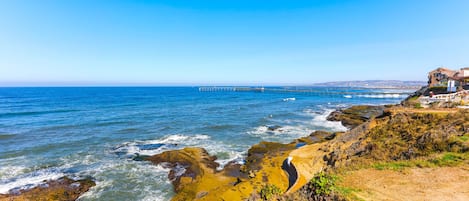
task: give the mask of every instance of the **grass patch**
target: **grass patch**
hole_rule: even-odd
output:
[[[377,163],[372,165],[372,167],[378,170],[394,170],[398,171],[406,168],[419,167],[421,168],[426,167],[444,167],[461,165],[461,164],[469,162],[469,152],[463,153],[446,152],[435,157],[427,159],[420,159],[404,161],[389,162],[383,163]]]
[[[454,153],[448,152],[450,153],[445,153],[442,157],[435,159],[430,160],[429,162],[439,167],[446,166],[456,166],[460,164],[469,159],[469,154],[462,154]]]
[[[464,135],[457,138],[459,139],[464,142],[465,142],[469,141],[469,134],[465,134],[467,135]]]
[[[364,201],[364,200],[358,197],[353,193],[356,192],[360,192],[363,190],[353,188],[338,186],[336,186],[335,191],[341,197],[346,199],[344,200],[351,200],[360,201]]]
[[[315,195],[326,196],[324,197],[330,196],[335,197],[333,196],[338,196],[347,200],[362,200],[353,193],[356,192],[361,192],[361,190],[353,188],[341,186],[340,183],[343,180],[336,174],[330,173],[320,172],[307,184],[308,190],[314,192]]]
[[[281,189],[274,185],[266,184],[268,185],[263,186],[259,193],[262,200],[268,201],[275,197],[276,196],[278,196],[282,193]]]
[[[378,170],[402,170],[402,169],[415,166],[411,162],[405,161],[398,161],[400,162],[396,162],[382,163],[374,164],[373,167],[374,168]]]
[[[420,97],[418,96],[413,96],[407,100],[411,101],[415,101]]]
[[[420,104],[422,103],[415,103],[414,106],[414,108],[418,109],[422,109],[424,107]]]

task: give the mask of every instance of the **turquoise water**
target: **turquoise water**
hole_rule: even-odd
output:
[[[406,95],[388,95],[399,91],[371,89],[335,88],[314,88],[312,93],[290,92],[200,92],[196,87],[92,87],[88,88],[72,87],[70,88],[0,88],[0,193],[6,193],[12,189],[28,188],[36,185],[45,179],[52,179],[64,176],[75,178],[90,176],[96,179],[97,185],[79,199],[84,200],[169,200],[173,193],[172,187],[166,176],[168,170],[146,163],[131,160],[137,154],[156,154],[167,150],[178,149],[188,146],[197,146],[206,148],[211,154],[218,156],[218,160],[222,165],[233,160],[242,163],[244,155],[250,146],[263,140],[285,142],[304,136],[316,130],[341,131],[346,130],[340,123],[326,121],[326,116],[333,110],[359,104],[387,104],[400,102]],[[268,126],[281,126],[277,131],[269,131]],[[351,97],[343,94],[354,92]]]

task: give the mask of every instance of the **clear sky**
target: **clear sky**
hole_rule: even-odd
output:
[[[380,79],[415,80],[426,80],[426,72],[440,66],[446,66],[455,69],[469,65],[469,0],[349,0],[345,1],[335,0],[264,0],[188,0],[134,1],[56,0],[2,0],[0,4],[0,85],[99,85],[106,84],[123,85],[130,84],[151,85],[244,84],[305,84],[327,81]]]

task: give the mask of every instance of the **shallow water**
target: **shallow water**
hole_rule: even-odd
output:
[[[146,163],[131,160],[137,154],[156,154],[167,150],[178,149],[189,146],[205,147],[210,153],[218,156],[218,161],[223,165],[232,160],[242,163],[244,155],[250,146],[263,140],[285,142],[304,136],[316,130],[339,131],[346,129],[339,123],[326,121],[327,114],[336,109],[358,104],[386,104],[399,102],[406,96],[395,94],[385,94],[386,90],[339,88],[313,88],[318,93],[272,92],[199,92],[198,88],[189,87],[101,87],[77,88],[0,88],[0,193],[6,193],[13,188],[27,188],[36,185],[45,179],[57,178],[65,175],[76,178],[91,176],[97,180],[97,186],[82,196],[80,200],[168,200],[173,194],[171,185],[166,176],[168,170]],[[339,92],[353,92],[358,94],[345,96]],[[272,132],[271,126],[281,126]]]

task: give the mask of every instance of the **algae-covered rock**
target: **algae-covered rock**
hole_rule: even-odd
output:
[[[163,167],[171,169],[168,176],[172,182],[175,187],[175,192],[180,192],[185,186],[195,182],[206,174],[214,174],[219,164],[215,162],[216,157],[210,156],[206,150],[201,148],[186,148],[179,150],[167,151],[144,159],[152,162],[152,163],[161,165]]]
[[[338,133],[334,133],[323,131],[314,131],[308,136],[297,139],[295,142],[300,143],[311,144],[315,143],[322,142],[333,139],[337,134]]]
[[[346,127],[350,129],[354,128],[357,126],[362,124],[371,119],[384,115],[385,107],[386,106],[377,106],[362,105],[358,106],[353,106],[349,108],[343,110],[339,110],[331,113],[328,117],[327,120],[332,121],[340,121]]]
[[[262,142],[253,146],[249,149],[245,164],[243,165],[232,162],[228,163],[222,170],[217,171],[216,168],[220,165],[215,162],[216,157],[209,155],[207,151],[202,148],[186,148],[179,150],[168,151],[146,158],[146,160],[170,169],[169,178],[173,183],[176,193],[172,200],[244,200],[250,197],[251,194],[255,193],[267,183],[275,185],[285,191],[288,189],[288,177],[282,168],[282,164],[292,150],[296,149],[297,142],[293,142],[289,144],[284,144],[272,142]]]
[[[88,191],[91,187],[95,186],[95,182],[90,178],[78,180],[74,180],[67,177],[63,177],[56,180],[44,181],[46,182],[34,188],[23,190],[10,190],[9,194],[4,195],[0,194],[0,201],[33,201],[37,200],[46,201],[54,201],[58,200],[63,201],[71,201],[76,200],[79,196]]]

